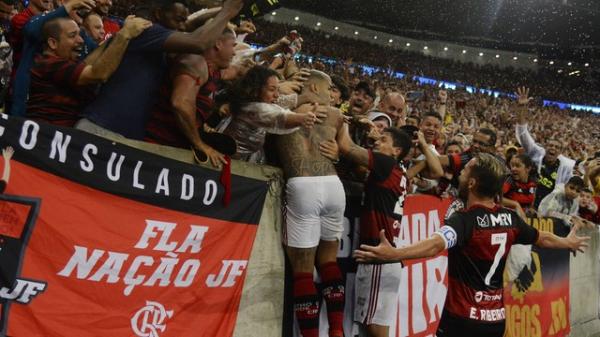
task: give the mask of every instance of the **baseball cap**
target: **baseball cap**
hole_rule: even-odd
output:
[[[365,94],[369,96],[373,99],[377,98],[376,97],[375,91],[374,91],[369,83],[365,81],[361,81],[356,85],[354,89],[355,91],[362,90],[366,93]]]
[[[373,111],[371,112],[369,112],[367,116],[370,121],[374,121],[377,119],[381,118],[385,118],[388,123],[388,124],[390,127],[394,125],[393,124],[391,118],[386,114],[381,112]]]

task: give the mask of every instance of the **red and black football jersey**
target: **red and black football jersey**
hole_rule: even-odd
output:
[[[165,81],[160,89],[160,94],[161,98],[158,103],[154,108],[153,112],[146,126],[146,135],[144,140],[149,142],[176,147],[185,148],[189,147],[191,144],[179,127],[175,114],[171,107],[172,84],[171,81]],[[202,125],[206,122],[212,111],[214,103],[213,98],[219,88],[221,75],[220,70],[210,71],[207,82],[202,85],[199,89],[196,98],[196,124],[194,128],[202,131]],[[201,84],[199,78],[187,75],[196,80],[198,86]]]
[[[395,239],[399,234],[399,224],[402,219],[403,211],[403,205],[406,194],[407,178],[405,172],[398,164],[395,159],[389,156],[369,151],[369,177],[364,190],[364,199],[360,222],[360,240],[362,244],[379,245],[379,232],[384,228],[388,241],[393,244]]]
[[[446,171],[452,172],[455,177],[459,176],[462,170],[470,160],[474,157],[471,151],[468,150],[460,154],[448,155],[449,162],[449,166]]]
[[[537,241],[539,233],[536,229],[526,224],[514,211],[497,206],[491,210],[480,205],[466,210],[456,212],[448,219],[438,233],[445,239],[448,249],[448,293],[444,310],[456,317],[488,323],[495,323],[504,322],[505,318],[503,295],[503,272],[507,256],[513,244],[532,244]]]
[[[503,185],[503,193],[504,197],[515,201],[519,203],[521,207],[525,209],[533,206],[535,199],[535,195],[537,186],[536,182],[531,180],[525,183],[515,181],[510,175],[506,180]]]
[[[35,59],[31,71],[31,82],[27,106],[26,117],[32,119],[45,121],[57,125],[71,127],[81,118],[81,112],[84,106],[93,100],[95,85],[82,86],[77,84],[80,76],[86,66],[85,62],[77,62],[67,59],[49,55],[39,54]]]

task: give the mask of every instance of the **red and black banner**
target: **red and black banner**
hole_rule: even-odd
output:
[[[0,122],[0,148],[11,146],[14,150],[7,187],[0,197],[0,334],[16,337],[59,336],[141,336],[145,337],[174,336],[232,336],[248,261],[268,188],[267,182],[236,176],[231,176],[231,201],[227,207],[222,203],[225,192],[218,172],[161,157],[79,131],[2,115]]]
[[[569,275],[570,253],[566,250],[560,250],[544,249],[533,246],[531,254],[532,260],[530,266],[522,271],[517,280],[505,287],[506,337],[539,337],[552,336],[561,337],[568,336],[570,332],[569,310],[570,306]],[[568,235],[570,229],[562,220],[550,218],[529,218],[528,223],[539,230],[551,232],[562,237]]]

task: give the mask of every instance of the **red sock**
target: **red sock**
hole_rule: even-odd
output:
[[[331,262],[321,265],[319,268],[321,279],[323,283],[322,293],[327,305],[327,312],[330,329],[329,334],[332,336],[343,336],[343,317],[345,302],[345,290],[343,276],[336,262]]]
[[[300,330],[303,337],[319,337],[319,300],[314,282],[312,273],[296,273],[294,276],[294,309]]]

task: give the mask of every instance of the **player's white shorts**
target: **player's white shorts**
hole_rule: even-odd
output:
[[[366,325],[370,325],[391,326],[394,317],[397,313],[398,297],[401,275],[402,263],[394,263],[392,264],[358,264],[355,280],[355,294],[354,321]]]
[[[345,192],[341,182],[337,176],[319,176],[317,177],[297,177],[289,179],[286,186],[286,226],[284,236],[284,243],[288,246],[296,248],[310,248],[317,247],[320,240],[329,241],[335,241],[340,239],[343,231],[343,217],[345,209]]]

